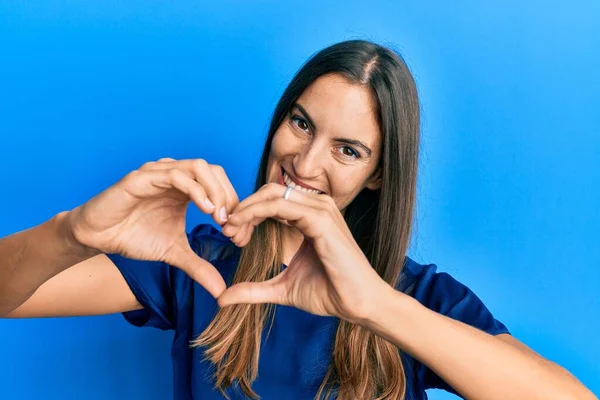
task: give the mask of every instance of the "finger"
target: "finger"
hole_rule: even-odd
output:
[[[217,178],[223,189],[226,194],[226,207],[228,216],[233,210],[239,203],[239,198],[225,171],[221,166],[217,165],[211,165],[212,172]]]
[[[264,186],[247,198],[243,200],[233,212],[233,213],[238,214],[251,205],[266,201],[283,198],[287,187],[275,183],[271,183]],[[318,195],[309,193],[305,193],[295,189],[292,189],[287,200],[305,204],[312,207],[321,209],[325,207],[326,203],[321,199],[322,195]],[[228,221],[230,225],[232,221]]]
[[[247,227],[245,236],[241,238],[239,243],[239,247],[245,247],[250,241],[254,232],[256,226],[252,225],[248,224],[249,225],[244,225]]]
[[[286,200],[281,197],[272,200],[268,200],[250,205],[240,212],[236,212],[230,216],[228,224],[240,226],[247,224],[255,226],[262,222],[267,218],[275,218],[287,220],[292,225],[298,228],[304,235],[315,239],[322,232],[322,226],[330,221],[330,213],[323,209],[318,209],[311,206],[290,200]]]
[[[173,162],[177,161],[175,159],[168,157],[163,157],[165,158],[161,158],[156,162],[160,163],[164,163]]]
[[[166,159],[160,159],[157,161],[151,161],[144,164],[138,169],[141,171],[164,170],[175,168],[181,169],[180,170],[185,173],[190,177],[195,179],[195,174],[187,169],[181,167],[181,164],[178,164],[177,160],[165,158]]]
[[[192,279],[197,282],[209,292],[214,298],[218,298],[226,290],[226,284],[222,276],[214,266],[200,257],[190,249],[176,248],[170,255],[172,258],[169,263],[185,272]]]
[[[268,200],[275,197],[280,196],[282,197],[287,187],[276,183],[270,183],[265,185],[264,185],[257,191],[249,196],[241,202],[239,204],[233,212],[238,212],[252,204],[262,201]]]
[[[237,226],[227,223],[222,226],[222,234],[230,238],[230,240],[240,247],[239,245],[242,238],[245,237],[245,231],[247,233],[248,225]]]
[[[232,237],[232,241],[239,247],[242,247],[249,242],[249,240],[254,230],[254,226],[250,225],[251,224],[246,224],[241,227],[236,234]]]
[[[223,224],[223,218],[228,214],[226,206],[227,202],[227,198],[226,191],[213,171],[212,166],[202,159],[194,159],[176,160],[169,158],[164,158],[156,162],[151,162],[144,164],[143,169],[158,170],[176,168],[187,174],[199,183],[203,188],[207,195],[209,208],[211,203],[215,208],[207,214],[211,214],[216,223]],[[225,210],[221,211],[222,206],[225,206]]]
[[[143,171],[154,171],[161,170],[178,169],[192,178],[200,184],[205,193],[205,207],[200,207],[204,213],[211,214],[216,223],[221,225],[225,222],[230,211],[228,207],[232,210],[239,201],[237,195],[227,177],[224,173],[222,167],[208,164],[205,160],[200,159],[184,160],[177,161],[171,158],[163,158],[156,162],[147,162],[138,170]]]
[[[228,288],[219,296],[217,300],[220,307],[225,307],[234,304],[264,304],[268,303],[284,305],[285,293],[285,289],[283,285],[279,283],[281,274],[270,280],[263,282],[245,282],[236,284]]]
[[[207,195],[202,186],[196,181],[178,168],[144,171],[134,171],[126,177],[127,190],[134,196],[145,198],[162,195],[168,190],[175,188],[196,204],[204,213],[211,214],[214,210],[207,201]]]
[[[165,164],[170,164],[168,163],[176,162],[176,160],[172,158],[164,157],[165,158],[161,158],[156,161],[152,161],[146,162],[141,166],[140,166],[139,170],[149,170],[154,169],[161,166]]]
[[[196,175],[194,171],[183,167],[182,162],[171,158],[163,158],[154,163],[154,161],[145,163],[142,167],[139,168],[139,171],[167,171],[172,169],[176,169],[187,175],[199,185],[203,194],[203,201],[202,205],[198,205],[196,201],[194,201],[203,212],[207,214],[214,214],[217,208],[210,199],[201,183],[196,179]],[[187,159],[182,161],[188,161]]]
[[[230,237],[237,245],[237,240],[241,239],[243,235],[242,230],[246,228],[246,224],[238,225],[232,223],[231,224],[229,218],[228,220],[222,227],[222,232],[225,236]]]
[[[139,170],[167,170],[173,168],[177,168],[195,180],[202,186],[208,200],[207,207],[211,209],[211,203],[215,208],[206,213],[211,214],[217,224],[223,224],[224,220],[229,213],[227,209],[227,204],[237,204],[238,200],[235,190],[232,195],[227,194],[228,190],[233,190],[233,188],[230,183],[224,172],[221,175],[222,167],[211,165],[202,159],[184,160],[177,161],[171,158],[164,158],[156,162],[150,162],[143,165]],[[231,189],[228,189],[221,176],[224,176]],[[233,197],[231,201],[227,199]],[[221,210],[222,206],[226,208]],[[202,211],[207,212],[203,208]]]
[[[193,160],[186,160],[182,165],[190,170],[194,174],[196,179],[202,186],[206,192],[209,199],[215,207],[215,209],[212,216],[216,223],[220,225],[227,221],[226,195],[225,191],[208,163],[202,159],[195,159]]]
[[[222,228],[222,233],[226,236],[230,237],[231,241],[238,245],[240,241],[245,235],[248,229],[248,225],[237,226],[233,226],[226,223]]]

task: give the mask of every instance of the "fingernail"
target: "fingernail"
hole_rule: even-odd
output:
[[[223,207],[221,207],[219,214],[220,219],[223,221],[227,221],[228,217],[227,215],[227,211],[224,205]]]
[[[207,207],[212,209],[216,207],[214,205],[207,197],[205,200],[205,203]]]

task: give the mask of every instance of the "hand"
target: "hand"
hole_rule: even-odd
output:
[[[246,282],[236,284],[225,290],[218,300],[220,306],[241,303],[271,303],[292,306],[317,315],[334,316],[355,323],[367,320],[374,303],[374,298],[390,287],[375,271],[354,239],[343,217],[331,197],[320,194],[313,194],[292,190],[288,200],[283,199],[284,186],[272,183],[265,186],[239,204],[223,228],[223,234],[235,238],[242,245],[247,244],[254,227],[267,218],[276,218],[284,220],[304,234],[305,240],[289,265],[277,276],[267,281],[254,283]]]
[[[204,212],[212,215],[217,223],[223,224],[227,216],[239,203],[238,197],[223,169],[200,159],[178,161],[170,158],[164,158],[154,162],[148,162],[138,169],[131,172],[118,182],[80,206],[69,212],[68,223],[72,237],[82,245],[106,253],[118,253],[129,258],[144,260],[162,261],[179,268],[204,287],[215,297],[221,294],[226,286],[221,274],[209,263],[197,256],[189,245],[185,229],[185,215],[190,199]]]

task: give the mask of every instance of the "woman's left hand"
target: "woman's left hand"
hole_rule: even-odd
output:
[[[247,282],[236,284],[226,289],[218,299],[219,306],[241,303],[255,304],[268,303],[292,306],[317,315],[334,316],[356,324],[367,319],[376,305],[375,299],[391,287],[375,271],[354,239],[342,215],[330,196],[319,194],[313,194],[292,190],[287,201],[283,197],[286,187],[271,182],[239,204],[223,227],[223,233],[242,245],[247,244],[254,229],[242,228],[249,226],[254,227],[269,217],[285,220],[303,234],[305,239],[290,263],[279,275],[265,282]]]

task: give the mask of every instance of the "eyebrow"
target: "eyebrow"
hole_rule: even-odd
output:
[[[372,153],[371,149],[367,145],[362,142],[358,140],[345,138],[334,138],[335,141],[347,144],[356,146],[362,148],[366,152],[369,157],[371,157]],[[315,132],[317,129],[314,122],[306,110],[298,103],[294,103],[291,109],[295,108],[300,112]]]

